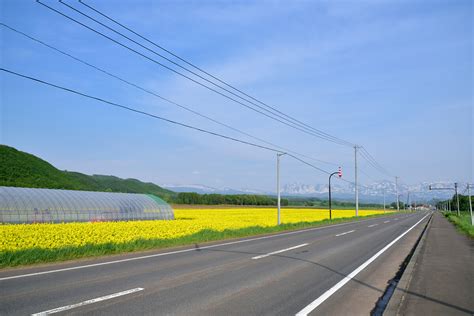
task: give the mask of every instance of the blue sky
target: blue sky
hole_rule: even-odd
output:
[[[404,183],[444,180],[473,182],[473,1],[249,1],[100,1],[88,0],[91,4],[167,48],[263,101],[315,127],[345,140],[362,145],[392,174],[399,175]],[[218,139],[127,112],[2,73],[1,75],[0,142],[40,156],[61,169],[136,178],[161,184],[204,184],[209,186],[274,190],[276,154]],[[353,180],[353,149],[317,139],[270,120],[210,92],[134,54],[31,1],[7,0],[1,2],[1,20],[6,24],[104,69],[202,113],[264,139],[307,155],[343,166],[346,179]],[[128,86],[0,26],[2,67],[59,84],[172,119],[242,139],[246,137],[188,113],[153,96]],[[282,183],[326,183],[326,175],[285,157],[282,161]],[[362,184],[388,178],[360,159]],[[79,16],[58,2],[43,1],[74,17]],[[331,171],[336,166],[319,163],[318,167]],[[75,1],[66,1],[79,8],[86,9]]]

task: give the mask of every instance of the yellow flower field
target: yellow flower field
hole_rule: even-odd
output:
[[[208,209],[175,209],[176,220],[170,221],[146,221],[112,222],[46,224],[34,224],[0,225],[0,252],[24,250],[33,248],[48,249],[56,249],[68,246],[79,247],[88,244],[98,245],[108,243],[120,244],[140,239],[172,239],[194,234],[204,229],[220,231],[227,229],[236,229],[254,226],[268,227],[276,225],[276,208],[230,208],[224,209],[210,208]],[[329,217],[328,210],[284,208],[281,217],[283,223],[311,222],[325,219]],[[353,210],[333,210],[333,218],[350,217],[355,215]],[[383,213],[383,211],[371,210],[360,210],[359,215],[363,216]]]

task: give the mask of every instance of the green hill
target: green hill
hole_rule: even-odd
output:
[[[152,183],[147,183],[134,179],[122,179],[114,176],[100,175],[88,175],[76,172],[63,171],[59,170],[47,162],[33,155],[19,151],[14,148],[4,145],[0,145],[0,186],[62,189],[96,191],[154,194],[169,201],[177,194],[172,191],[164,189]]]

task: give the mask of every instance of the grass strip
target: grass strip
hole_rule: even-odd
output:
[[[446,213],[445,211],[444,215],[446,218],[456,226],[457,230],[463,233],[472,238],[474,238],[474,227],[471,223],[471,218],[469,213],[466,213],[462,212],[459,217],[457,214],[451,213]]]
[[[289,231],[327,225],[361,220],[376,217],[400,214],[395,212],[371,215],[366,216],[339,218],[331,220],[326,219],[320,221],[308,222],[288,223],[270,227],[254,226],[237,229],[228,229],[221,231],[206,229],[202,230],[197,233],[172,239],[139,239],[124,243],[89,244],[77,247],[65,247],[53,249],[34,248],[17,251],[8,251],[0,252],[0,268],[12,267],[26,265],[63,261],[82,258],[102,256],[123,253],[145,250],[166,248],[189,245],[206,242],[238,238]]]

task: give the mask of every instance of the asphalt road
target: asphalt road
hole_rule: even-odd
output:
[[[390,216],[300,231],[192,247],[171,251],[151,252],[31,268],[0,271],[0,315],[29,315],[47,311],[65,314],[143,315],[294,315],[298,313],[325,314],[340,314],[342,306],[350,311],[351,304],[367,305],[369,311],[385,288],[371,285],[375,276],[383,280],[378,284],[383,285],[396,273],[396,260],[403,261],[401,247],[409,251],[429,217],[429,213],[415,213]],[[374,295],[364,295],[365,290],[373,291]]]

